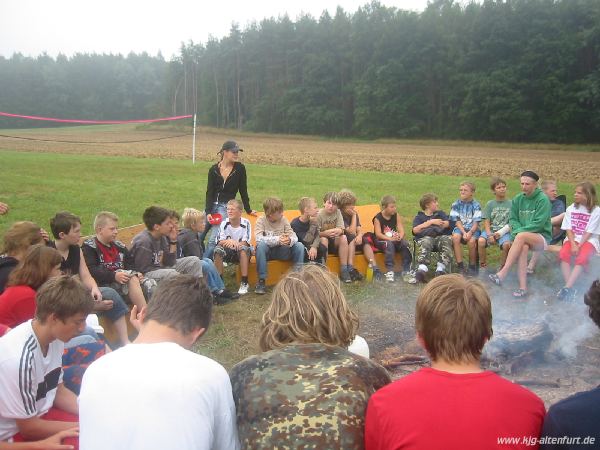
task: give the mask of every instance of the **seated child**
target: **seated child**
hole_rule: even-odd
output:
[[[352,281],[361,281],[363,277],[353,266],[356,249],[362,250],[364,257],[371,268],[376,278],[381,278],[381,273],[376,263],[373,250],[369,244],[364,238],[359,216],[355,209],[357,201],[355,194],[349,190],[342,190],[338,195],[339,208],[342,214],[345,229],[345,233],[348,243],[348,265],[350,268],[350,274]]]
[[[600,210],[594,185],[589,182],[583,182],[576,185],[574,196],[574,203],[567,208],[561,228],[566,231],[566,238],[559,254],[561,269],[565,283],[564,287],[559,290],[557,297],[561,300],[573,300],[576,296],[576,291],[573,287],[584,268],[588,267],[590,258],[596,253],[600,251],[599,237],[600,233]]]
[[[79,217],[71,213],[64,211],[56,214],[50,221],[51,231],[56,241],[49,241],[47,245],[56,248],[61,255],[62,259],[60,270],[65,275],[78,275],[82,282],[90,291],[95,300],[94,305],[94,311],[114,324],[115,330],[121,345],[129,344],[126,320],[129,310],[125,302],[119,293],[111,287],[105,286],[99,288],[89,271],[79,243],[81,238],[81,221]]]
[[[289,222],[283,215],[283,203],[279,198],[269,197],[264,201],[263,206],[265,215],[258,218],[256,222],[255,238],[256,242],[256,260],[258,279],[255,289],[255,293],[261,295],[266,293],[267,261],[272,259],[287,260],[293,260],[295,268],[303,264],[304,258],[304,246],[300,243]]]
[[[469,268],[468,273],[472,275],[476,274],[478,269],[476,264],[477,252],[477,241],[480,235],[479,224],[481,220],[481,207],[479,202],[473,198],[475,191],[475,185],[471,182],[465,181],[460,184],[459,191],[461,197],[452,204],[449,218],[451,222],[454,222],[454,228],[452,232],[452,239],[456,262],[459,270],[464,272],[464,265],[461,244],[467,244],[469,251]]]
[[[94,228],[97,236],[85,240],[81,248],[86,263],[92,276],[98,285],[111,287],[121,294],[128,295],[132,303],[140,310],[145,306],[146,302],[140,282],[141,274],[133,269],[129,251],[121,241],[116,240],[118,232],[118,216],[111,212],[104,211],[97,214],[94,220]]]
[[[189,257],[199,257],[204,278],[213,296],[213,303],[217,305],[224,305],[239,297],[239,295],[231,292],[225,288],[224,282],[215,265],[211,259],[203,257],[202,248],[200,244],[198,233],[188,228],[184,228],[180,233],[179,226],[180,215],[174,210],[170,211],[174,234],[176,231],[177,241],[177,259]],[[197,210],[187,207],[183,214],[187,213],[186,218],[191,221],[190,216],[194,216],[199,219],[201,213]]]
[[[134,269],[142,273],[145,277],[153,279],[159,282],[163,279],[181,273],[188,274],[198,277],[203,277],[201,263],[199,258],[195,256],[177,258],[177,232],[171,217],[171,211],[158,206],[150,206],[143,212],[143,220],[147,229],[137,234],[132,240],[131,251]]]
[[[413,221],[412,233],[415,240],[419,245],[419,253],[417,260],[419,265],[414,278],[414,282],[424,282],[430,260],[431,252],[439,252],[440,256],[436,269],[435,276],[443,275],[451,263],[453,250],[450,234],[450,224],[449,219],[445,212],[439,209],[438,197],[432,193],[426,193],[421,198],[419,203],[422,211],[418,212]]]
[[[3,239],[3,247],[0,253],[0,294],[4,291],[9,275],[25,256],[31,246],[44,242],[40,227],[35,223],[26,221],[20,221],[12,224],[4,234]]]
[[[334,192],[327,192],[323,198],[324,206],[319,212],[317,216],[317,226],[319,230],[320,240],[321,244],[326,247],[330,253],[338,253],[340,261],[340,279],[344,282],[351,283],[350,269],[347,264],[348,260],[348,241],[344,231],[345,228],[342,215],[338,208],[338,195]]]
[[[408,247],[408,242],[404,239],[405,234],[401,216],[397,212],[396,198],[390,195],[386,195],[380,201],[381,210],[373,219],[375,240],[374,242],[377,248],[385,254],[385,262],[386,270],[385,277],[387,282],[394,282],[395,278],[394,274],[395,254],[397,252],[401,253],[403,269],[402,276],[411,277],[410,269],[412,261],[412,255]]]
[[[36,304],[35,298],[37,289],[51,277],[60,276],[61,257],[57,250],[42,244],[38,244],[31,247],[19,265],[10,273],[6,289],[0,296],[0,324],[13,328],[33,318],[35,314]]]
[[[87,289],[75,277],[65,276],[58,276],[47,281],[37,292],[35,319],[25,322],[11,330],[0,339],[0,378],[2,385],[0,392],[0,442],[12,438],[16,441],[43,439],[60,431],[70,429],[78,425],[78,407],[76,395],[65,387],[62,382],[62,357],[65,343],[85,329],[86,317],[92,310],[94,302]]]
[[[488,201],[482,213],[483,229],[479,238],[478,243],[479,260],[481,268],[487,268],[487,259],[486,246],[497,244],[502,249],[500,268],[504,265],[507,256],[511,246],[511,238],[509,221],[510,217],[512,202],[506,196],[507,189],[506,182],[497,177],[491,179],[490,187],[496,199]]]
[[[238,294],[243,295],[248,293],[248,268],[253,249],[250,243],[251,242],[252,230],[250,221],[242,217],[243,205],[241,201],[236,199],[232,199],[227,204],[227,219],[221,222],[214,252],[214,262],[220,274],[223,274],[223,262],[232,263],[240,263],[241,281]]]
[[[550,215],[551,219],[552,232],[551,239],[548,243],[548,245],[555,245],[562,242],[565,238],[566,234],[561,228],[565,214],[566,205],[562,200],[558,198],[557,187],[557,182],[554,180],[543,180],[541,184],[541,188],[543,192],[548,198],[551,204],[551,211]],[[533,274],[541,253],[540,251],[534,251],[527,267],[527,273]]]
[[[291,227],[296,234],[299,240],[305,246],[305,262],[316,261],[324,265],[327,254],[327,247],[320,242],[320,237],[316,219],[318,212],[316,201],[312,198],[308,197],[302,197],[299,202],[298,208],[301,215],[293,219],[291,223]]]
[[[431,367],[422,368],[377,391],[370,399],[367,407],[365,431],[365,449],[438,449],[451,450],[499,448],[498,437],[518,437],[533,442],[539,437],[545,412],[544,402],[532,392],[490,371],[481,370],[480,359],[484,345],[492,337],[492,315],[491,300],[483,285],[478,280],[469,280],[458,274],[451,274],[435,278],[422,289],[417,300],[415,315],[417,339],[430,356]],[[523,443],[512,448],[529,448]]]

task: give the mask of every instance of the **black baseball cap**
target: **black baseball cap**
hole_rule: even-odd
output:
[[[222,146],[221,151],[232,151],[234,152],[243,151],[243,149],[239,148],[238,144],[234,141],[226,141]]]

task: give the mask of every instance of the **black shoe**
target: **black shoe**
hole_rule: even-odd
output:
[[[350,276],[352,281],[362,281],[364,278],[362,274],[355,268],[352,268],[349,272]]]
[[[227,289],[223,289],[223,291],[219,294],[221,297],[228,298],[234,300],[239,298],[241,296],[237,293],[232,292]]]
[[[213,304],[221,306],[229,303],[233,301],[233,299],[229,297],[223,296],[222,293],[214,293],[213,296]]]
[[[261,295],[266,294],[266,285],[264,280],[259,280],[255,287],[255,293]]]

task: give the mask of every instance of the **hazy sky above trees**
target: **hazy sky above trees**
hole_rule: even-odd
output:
[[[62,53],[69,56],[75,53],[112,53],[147,52],[154,56],[160,51],[166,59],[178,53],[182,42],[205,43],[211,35],[218,39],[228,34],[233,21],[244,29],[249,23],[268,17],[276,17],[287,13],[292,20],[302,13],[308,13],[317,19],[326,8],[332,16],[339,4],[346,12],[353,13],[360,6],[367,4],[367,0],[203,0],[107,0],[99,2],[83,0],[17,0],[19,1],[0,1],[0,55],[9,57],[17,51],[27,56],[36,56],[44,52],[52,56]],[[407,10],[422,11],[426,6],[428,0],[380,0],[381,4]]]

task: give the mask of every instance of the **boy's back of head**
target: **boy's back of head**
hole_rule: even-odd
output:
[[[213,300],[210,291],[203,278],[180,274],[161,281],[153,294],[152,301],[148,305],[144,322],[153,321],[176,330],[182,335],[186,335],[199,328],[208,328],[211,318]]]
[[[420,207],[423,211],[433,202],[437,201],[438,197],[433,193],[425,193],[421,198],[419,202]]]
[[[50,226],[52,234],[55,239],[60,239],[60,233],[68,234],[71,230],[76,224],[81,224],[81,221],[79,217],[71,213],[66,211],[62,211],[57,213],[50,221]]]
[[[68,318],[80,313],[87,315],[92,312],[94,304],[93,298],[87,289],[77,278],[65,275],[51,278],[42,285],[38,290],[36,294],[36,307],[35,318],[43,324],[51,314],[64,322]]]
[[[600,326],[600,279],[598,279],[593,282],[588,291],[584,296],[584,303],[589,307],[588,312],[590,317],[599,328]]]
[[[158,206],[150,206],[144,211],[143,216],[143,221],[148,230],[152,231],[155,225],[159,225],[163,223],[167,219],[171,217],[171,211],[165,208]]]
[[[457,274],[439,276],[429,282],[421,292],[417,301],[415,319],[416,329],[433,361],[441,360],[451,363],[459,364],[479,361],[484,344],[492,337],[492,314],[490,298],[483,284],[477,280],[467,279]]]
[[[274,197],[268,197],[263,203],[263,209],[266,216],[271,214],[283,212],[283,203],[280,198]]]

